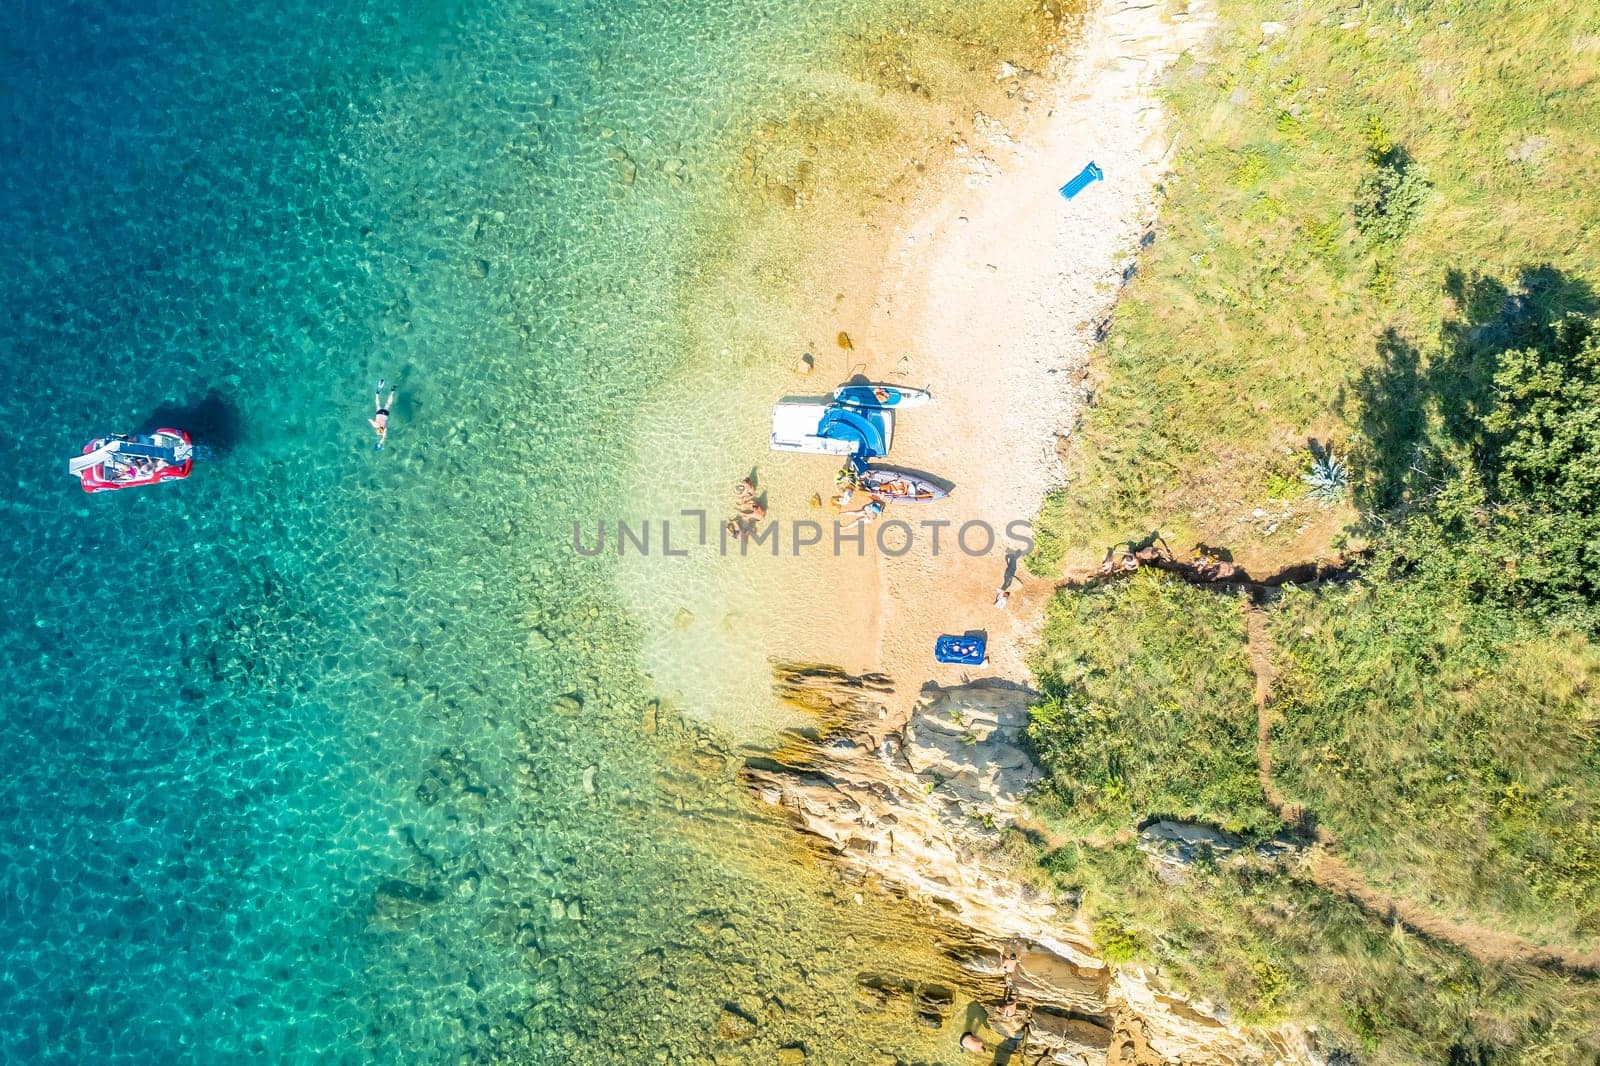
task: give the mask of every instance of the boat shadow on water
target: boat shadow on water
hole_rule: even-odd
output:
[[[159,428],[172,427],[184,429],[189,433],[195,445],[214,455],[223,455],[233,450],[243,439],[243,419],[240,407],[214,388],[200,400],[188,403],[170,402],[159,405],[141,422],[138,432],[148,434]]]

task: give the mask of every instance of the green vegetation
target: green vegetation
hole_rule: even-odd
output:
[[[1390,143],[1376,122],[1369,129],[1369,138],[1375,133],[1380,140],[1372,145],[1370,153],[1371,167],[1357,186],[1354,205],[1354,216],[1358,230],[1371,246],[1379,248],[1401,241],[1422,213],[1429,189],[1427,180],[1403,149]]]
[[[1592,5],[1425,3],[1306,11],[1289,21],[1278,3],[1223,0],[1219,55],[1180,72],[1169,97],[1185,145],[1163,206],[1162,230],[1125,295],[1104,348],[1071,488],[1045,505],[1036,568],[1096,563],[1108,545],[1158,529],[1170,545],[1218,544],[1257,574],[1357,545],[1364,550],[1358,581],[1284,593],[1266,607],[1275,656],[1273,759],[1277,788],[1333,835],[1336,852],[1369,884],[1472,930],[1600,955],[1600,406],[1594,159],[1600,158],[1600,12]],[[1245,1021],[1309,1020],[1363,1061],[1475,1063],[1596,1061],[1600,980],[1476,962],[1464,951],[1399,932],[1311,882],[1292,862],[1255,857],[1199,862],[1160,877],[1130,833],[1151,816],[1188,817],[1260,839],[1279,830],[1257,782],[1252,684],[1238,599],[1144,572],[1121,584],[1062,594],[1052,608],[1037,668],[1043,694],[1030,735],[1050,776],[1038,809],[1066,845],[1034,853],[1037,872],[1083,906],[1108,952],[1158,963],[1182,986],[1221,998]],[[1292,511],[1287,521],[1249,522],[1257,508]],[[1290,21],[1263,41],[1259,24]]]
[[[1342,501],[1349,486],[1349,472],[1346,464],[1331,452],[1314,445],[1311,466],[1302,479],[1309,488],[1309,496],[1323,503],[1334,504]]]
[[[1050,769],[1057,817],[1076,833],[1114,832],[1153,814],[1205,821],[1239,832],[1270,832],[1277,824],[1261,802],[1254,759],[1255,717],[1251,702],[1253,680],[1244,652],[1241,610],[1233,599],[1143,572],[1128,583],[1056,599],[1050,610],[1044,642],[1047,650],[1034,667],[1046,698],[1035,709],[1029,736]]]
[[[1094,935],[1108,957],[1160,965],[1166,978],[1203,996],[1222,1000],[1236,1019],[1252,1026],[1311,1019],[1332,1033],[1333,1044],[1380,1062],[1445,1062],[1454,1049],[1485,1044],[1474,1029],[1484,1019],[1515,1019],[1517,1025],[1548,1010],[1522,1051],[1560,1063],[1581,1032],[1572,1022],[1581,1009],[1595,1010],[1594,999],[1553,1006],[1561,984],[1540,976],[1482,971],[1464,958],[1371,920],[1352,904],[1280,874],[1244,865],[1200,863],[1185,869],[1181,885],[1168,884],[1156,876],[1145,856],[1131,845],[1068,845],[1037,857],[1060,891],[1081,894],[1084,908],[1095,914]]]
[[[1347,589],[1292,593],[1273,612],[1273,630],[1281,658],[1274,710],[1284,721],[1275,734],[1275,764],[1280,788],[1315,811],[1340,842],[1340,850],[1373,882],[1414,899],[1432,901],[1441,912],[1543,941],[1589,947],[1600,945],[1600,713],[1600,651],[1575,634],[1547,633],[1537,625],[1465,602],[1423,581],[1402,580]]]
[[[1130,832],[1156,814],[1210,823],[1261,840],[1280,830],[1257,786],[1251,685],[1238,598],[1143,570],[1126,581],[1057,598],[1037,668],[1044,691],[1030,734],[1050,777],[1034,808],[1052,829],[1053,850],[1033,839],[1034,877],[1081,904],[1108,959],[1154,963],[1181,988],[1221,1001],[1244,1023],[1311,1022],[1324,1029],[1327,1045],[1359,1053],[1364,1063],[1592,1061],[1600,983],[1514,967],[1477,965],[1465,953],[1410,936],[1305,880],[1293,857],[1202,860],[1162,877]],[[1593,701],[1585,698],[1600,655],[1575,633],[1553,640],[1499,612],[1464,606],[1451,611],[1422,584],[1399,583],[1292,592],[1269,612],[1282,655],[1275,711],[1286,719],[1274,743],[1279,786],[1310,807],[1339,835],[1341,852],[1374,883],[1435,905],[1444,915],[1559,943],[1594,943],[1596,902],[1592,844],[1599,768]]]
[[[1223,0],[1215,60],[1187,60],[1169,87],[1169,110],[1180,133],[1175,176],[1164,187],[1160,226],[1122,300],[1095,367],[1094,400],[1074,452],[1074,482],[1043,509],[1037,570],[1096,562],[1108,544],[1159,526],[1170,541],[1226,544],[1251,565],[1310,557],[1326,546],[1329,531],[1356,518],[1344,507],[1324,515],[1313,500],[1271,536],[1238,521],[1268,497],[1267,480],[1281,456],[1316,438],[1360,469],[1374,457],[1355,454],[1369,407],[1355,389],[1361,371],[1405,354],[1421,365],[1452,347],[1443,322],[1474,328],[1494,321],[1492,295],[1460,280],[1477,275],[1513,296],[1530,268],[1573,280],[1592,272],[1600,214],[1595,155],[1600,116],[1595,90],[1600,57],[1594,4],[1531,4],[1501,0],[1307,8],[1291,21],[1280,2]],[[1425,415],[1395,395],[1390,417]],[[1260,23],[1287,21],[1287,31],[1263,42]],[[1549,295],[1581,310],[1580,292]],[[1411,457],[1396,451],[1380,457],[1405,469]]]

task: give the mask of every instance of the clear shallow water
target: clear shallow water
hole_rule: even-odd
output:
[[[781,98],[824,28],[867,18],[864,4],[759,5],[145,4],[22,5],[1,16],[0,273],[4,280],[0,457],[14,476],[0,496],[10,550],[0,557],[0,728],[11,809],[0,827],[0,1057],[10,1061],[697,1061],[763,1056],[798,1040],[820,1061],[872,1061],[879,1050],[953,1059],[953,1038],[859,1011],[850,983],[860,970],[933,952],[909,914],[854,903],[743,802],[725,741],[690,728],[655,728],[632,622],[611,595],[609,563],[573,558],[571,515],[625,493],[633,403],[694,358],[675,303],[701,261],[684,249],[705,236],[751,102]],[[87,497],[63,475],[64,460],[90,435],[155,424],[185,425],[212,453],[185,484]],[[389,448],[375,454],[364,420],[380,373],[400,387]],[[730,1001],[762,1024],[751,1045],[719,1043],[716,1014]]]

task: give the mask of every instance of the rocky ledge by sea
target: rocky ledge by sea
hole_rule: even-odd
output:
[[[780,664],[779,693],[815,716],[816,726],[793,732],[773,756],[748,760],[742,776],[756,798],[781,808],[842,874],[871,889],[903,895],[927,905],[964,982],[961,988],[930,987],[886,960],[882,971],[857,975],[858,995],[872,1009],[910,1011],[932,1028],[962,1023],[952,1040],[970,1032],[1011,1063],[1085,1066],[1140,1063],[1232,1064],[1316,1061],[1299,1032],[1248,1032],[1211,1006],[1175,995],[1146,967],[1110,965],[1098,956],[1089,928],[1071,905],[1026,883],[1000,845],[1005,826],[1014,824],[1039,771],[1019,742],[1034,694],[1022,686],[993,680],[943,689],[929,684],[904,725],[890,723],[882,701],[892,683],[880,675],[853,677],[826,666]]]

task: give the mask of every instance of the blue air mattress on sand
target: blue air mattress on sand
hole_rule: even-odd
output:
[[[981,636],[968,636],[942,635],[936,639],[934,655],[937,662],[944,663],[975,665],[980,665],[986,660],[986,638]]]
[[[1069,200],[1073,198],[1095,181],[1103,179],[1103,171],[1091,160],[1080,173],[1060,188],[1060,195]]]

